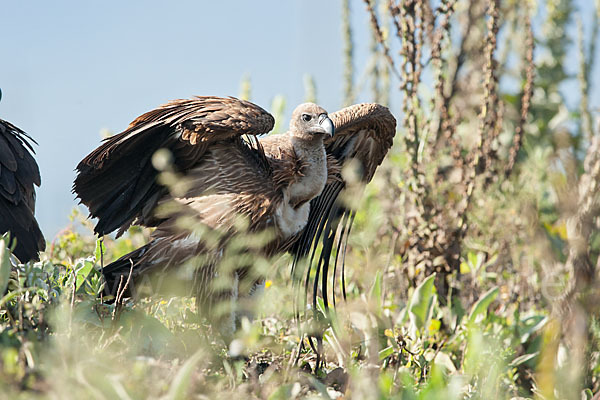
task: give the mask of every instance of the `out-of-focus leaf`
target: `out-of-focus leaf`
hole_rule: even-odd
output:
[[[94,263],[89,259],[80,259],[75,267],[76,275],[76,290],[78,290],[85,281],[88,276],[93,269]]]
[[[479,299],[473,306],[469,315],[469,324],[472,324],[478,322],[485,317],[488,308],[492,301],[497,297],[499,293],[499,287],[494,287],[482,295]]]
[[[468,263],[464,262],[461,262],[460,265],[460,273],[463,274],[467,274],[471,272],[471,269]]]
[[[479,252],[475,253],[471,252],[468,252],[467,257],[469,266],[471,271],[478,272],[481,267],[483,264],[485,256],[483,253]]]
[[[393,346],[390,346],[386,348],[379,351],[379,360],[382,360],[388,357],[393,354],[394,350]]]
[[[173,351],[177,351],[181,344],[170,330],[166,327],[157,319],[143,312],[134,310],[129,310],[121,315],[119,322],[123,327],[123,335],[130,338],[130,340],[140,346],[143,351],[152,354],[162,355]]]
[[[431,320],[428,327],[429,333],[432,334],[439,331],[439,330],[441,326],[441,321],[437,319],[431,319]]]
[[[313,388],[322,396],[322,398],[331,400],[331,398],[327,390],[327,387],[312,375],[310,375],[306,374],[305,376],[310,383]]]
[[[435,277],[435,273],[425,279],[415,290],[412,296],[408,309],[411,320],[415,325],[417,329],[421,329],[425,327],[426,322],[429,310],[433,301],[435,290],[434,281]]]
[[[97,262],[100,262],[102,258],[102,254],[105,254],[106,252],[106,248],[103,241],[104,240],[98,239],[96,240],[95,257],[95,258]]]
[[[88,324],[102,328],[108,328],[112,322],[110,317],[114,308],[114,305],[96,305],[94,301],[87,300],[75,305],[73,316],[73,320],[79,323]],[[102,308],[95,308],[100,307]]]
[[[448,373],[453,373],[457,371],[456,367],[452,361],[449,355],[442,351],[440,351],[435,357],[433,361],[433,363],[441,367]]]
[[[11,267],[9,256],[8,245],[8,239],[5,235],[4,237],[0,237],[0,295],[4,294],[7,287],[10,275]]]
[[[523,319],[519,325],[519,332],[521,336],[521,343],[525,343],[530,337],[534,333],[538,331],[544,327],[548,320],[548,316],[534,315]]]
[[[22,288],[12,291],[11,291],[5,295],[0,300],[0,308],[2,307],[8,302],[19,295],[28,292],[32,292],[38,290],[38,288],[34,287],[30,287],[28,288]]]
[[[462,320],[466,313],[466,312],[459,298],[458,297],[454,297],[450,299],[451,303],[449,307],[443,309],[444,317],[446,323],[450,329],[455,329],[457,325],[461,323]]]
[[[536,357],[539,353],[539,352],[529,354],[525,354],[515,358],[509,365],[509,367],[516,367]]]
[[[295,384],[291,384],[287,384],[280,386],[268,397],[268,400],[285,400],[290,399],[296,397],[292,395],[292,391],[294,387]]]
[[[375,308],[380,314],[382,311],[381,297],[382,291],[382,276],[379,270],[378,272],[377,270],[369,295],[370,300],[375,303]]]
[[[182,400],[188,398],[187,394],[190,384],[192,373],[201,359],[205,356],[203,351],[199,350],[184,363],[177,373],[170,387],[166,398],[172,400]]]

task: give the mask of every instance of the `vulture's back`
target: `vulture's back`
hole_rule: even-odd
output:
[[[33,151],[31,142],[36,142],[19,128],[6,121],[0,119],[0,234],[11,232],[11,246],[16,237],[17,243],[14,253],[22,262],[39,259],[38,252],[45,250],[45,241],[34,215],[35,209],[35,186],[39,186],[41,182],[39,168],[32,155]]]

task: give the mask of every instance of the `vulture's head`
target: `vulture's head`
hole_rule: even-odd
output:
[[[292,114],[290,125],[290,134],[298,138],[310,140],[327,136],[331,137],[334,133],[334,126],[326,111],[321,107],[313,103],[303,103],[296,108]]]

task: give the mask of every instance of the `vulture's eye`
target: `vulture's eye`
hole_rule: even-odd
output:
[[[311,120],[312,117],[308,114],[302,114],[302,119],[307,122]]]

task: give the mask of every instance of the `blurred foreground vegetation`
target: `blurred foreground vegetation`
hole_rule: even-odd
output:
[[[598,33],[598,4],[593,15],[576,15],[575,3],[567,0],[513,1],[418,0],[342,2],[345,67],[344,103],[365,97],[387,105],[392,97],[401,104],[390,105],[400,124],[395,145],[360,202],[346,257],[347,301],[338,301],[335,315],[316,309],[325,334],[321,360],[294,321],[294,294],[290,285],[289,260],[284,256],[268,267],[266,289],[257,306],[255,321],[245,320],[230,344],[197,316],[193,299],[156,297],[114,305],[102,303],[100,266],[144,244],[149,232],[134,228],[122,239],[97,241],[91,233],[90,222],[74,211],[73,225],[57,235],[38,264],[18,265],[0,245],[0,387],[5,398],[95,398],[99,399],[186,398],[289,398],[318,397],[430,399],[495,398],[590,399],[600,391],[600,339],[598,266],[600,210],[597,186],[600,179],[600,128],[589,102]],[[349,7],[362,10],[372,35],[370,60],[356,60]],[[307,78],[307,99],[319,101],[314,82]],[[276,117],[282,115],[285,101],[277,96],[271,110]],[[367,66],[357,83],[355,66]],[[567,35],[573,25],[579,28],[575,37]],[[249,96],[249,82],[244,83],[243,95]]]

